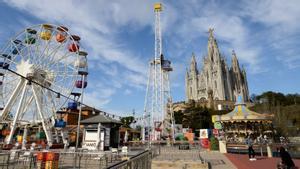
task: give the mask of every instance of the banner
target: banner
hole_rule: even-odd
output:
[[[209,142],[208,138],[202,138],[204,139],[200,139],[201,146],[204,148],[209,148]]]
[[[200,129],[200,133],[199,136],[200,134],[200,139],[208,138],[208,130],[206,129]]]
[[[213,129],[213,135],[216,137],[220,136],[219,135],[219,130],[217,129]]]
[[[217,129],[222,129],[222,126],[221,122],[218,121],[214,123],[214,128]]]

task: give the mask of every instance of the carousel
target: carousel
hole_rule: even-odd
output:
[[[249,110],[243,100],[242,96],[238,96],[237,101],[233,110],[227,114],[221,115],[214,115],[212,118],[215,128],[223,132],[224,138],[227,143],[245,143],[245,139],[249,134],[254,140],[262,137],[272,139],[273,137],[273,127],[272,123],[273,115],[256,113],[256,112]]]

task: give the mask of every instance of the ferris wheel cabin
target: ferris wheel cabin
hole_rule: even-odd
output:
[[[23,45],[22,46],[22,41],[17,39],[13,41],[14,46],[13,44],[11,51],[13,55],[17,55],[21,49]]]
[[[35,44],[36,40],[36,37],[37,31],[33,29],[28,28],[26,31],[27,33],[27,38],[26,36],[24,43],[25,41],[25,43],[30,45]]]
[[[70,52],[77,52],[79,50],[80,46],[79,47],[79,42],[81,38],[80,37],[76,35],[72,35],[71,38],[75,41],[71,43],[70,43],[68,48]]]

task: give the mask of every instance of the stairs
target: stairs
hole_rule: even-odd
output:
[[[176,161],[152,161],[151,169],[209,169],[208,163],[204,163],[200,161],[185,161],[180,160]]]

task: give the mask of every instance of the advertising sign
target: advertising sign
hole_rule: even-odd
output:
[[[221,122],[215,122],[214,124],[214,128],[217,129],[222,129],[222,125]]]
[[[220,136],[219,135],[219,130],[217,129],[213,129],[213,135],[216,137]]]
[[[212,123],[215,123],[216,121],[216,117],[217,119],[216,115],[212,115]]]
[[[200,139],[201,145],[203,148],[209,148],[209,142],[208,138],[202,138],[204,139]]]
[[[194,133],[190,133],[188,132],[184,134],[185,136],[188,140],[189,141],[193,141],[194,139]]]
[[[200,129],[200,133],[199,136],[200,134],[200,139],[208,138],[208,130],[206,129]]]

